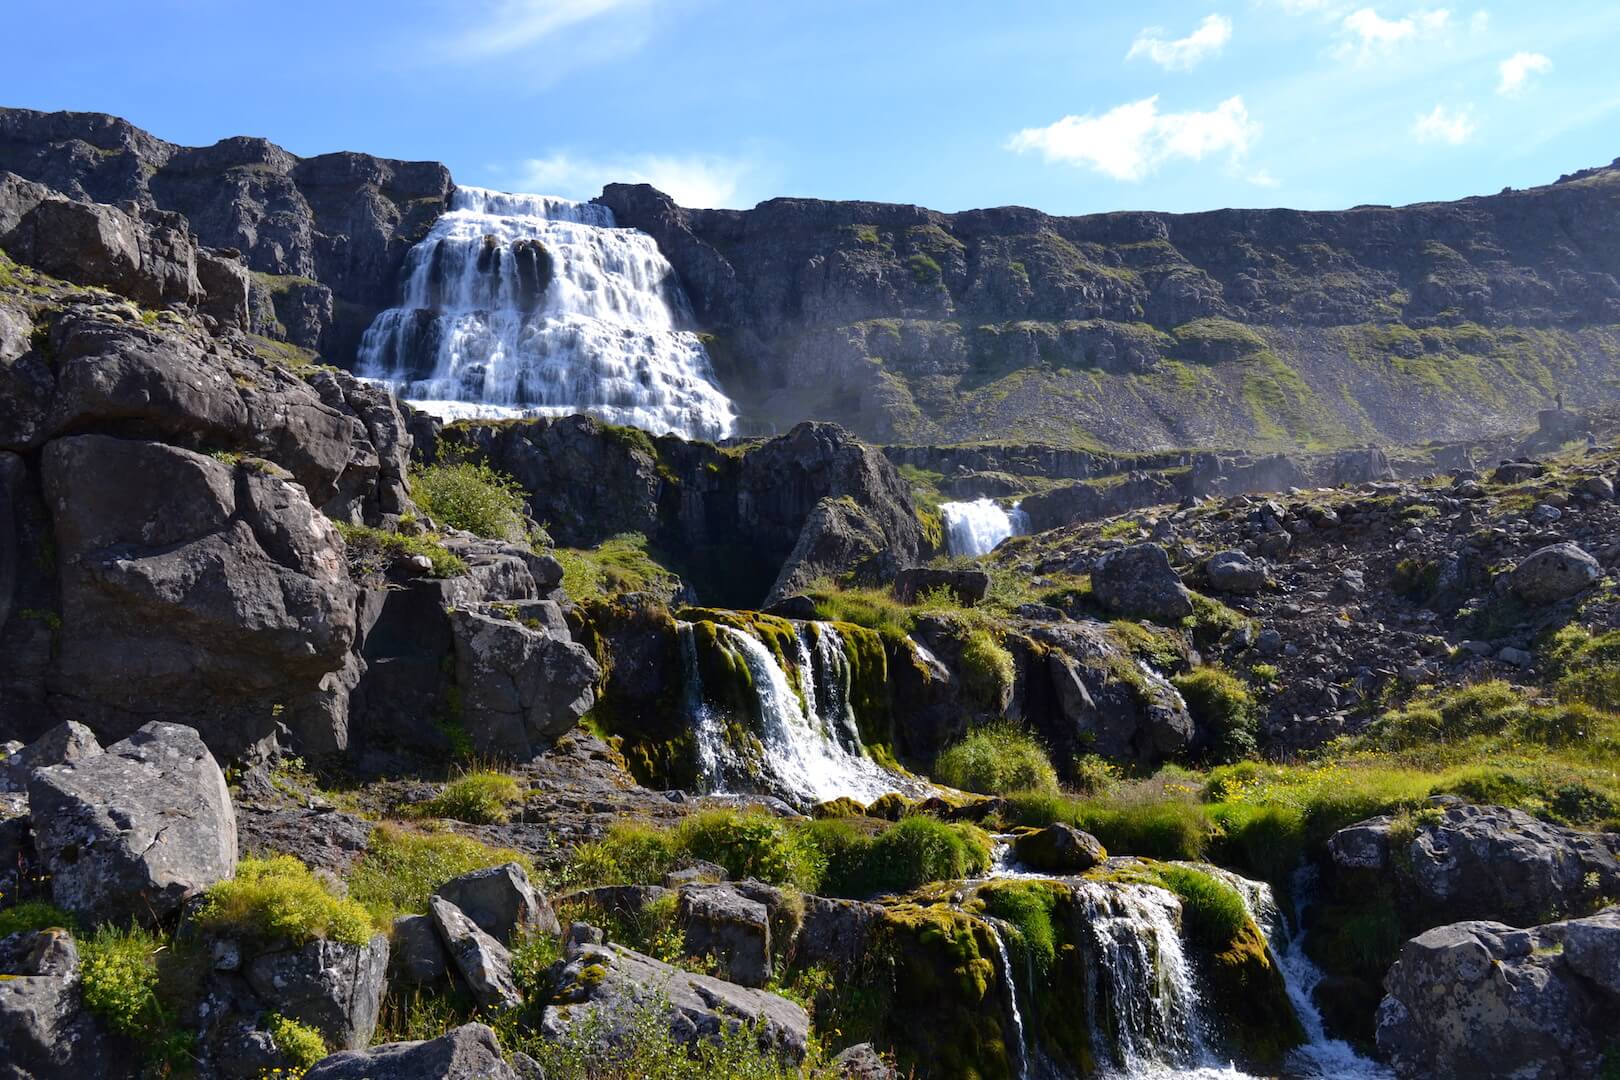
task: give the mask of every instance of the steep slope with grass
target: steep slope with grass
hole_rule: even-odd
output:
[[[1620,362],[1620,285],[1616,281],[1620,170],[1605,167],[1572,176],[1550,186],[1452,202],[1319,213],[1229,209],[1198,214],[1118,213],[1064,219],[1017,207],[943,214],[913,206],[777,198],[748,211],[683,209],[647,186],[609,185],[602,198],[623,223],[652,232],[683,278],[728,390],[758,422],[780,425],[808,415],[838,420],[867,438],[920,443],[996,438],[1133,449],[1200,445],[1278,447],[1461,437],[1519,425],[1556,395],[1587,404],[1612,397]]]

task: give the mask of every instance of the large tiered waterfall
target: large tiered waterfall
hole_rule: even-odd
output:
[[[945,522],[947,549],[952,556],[979,556],[987,553],[1008,536],[1025,534],[1028,530],[1028,516],[1015,504],[1009,509],[1005,509],[988,497],[967,502],[946,502],[939,506]]]
[[[797,671],[788,672],[768,647],[746,632],[724,625],[716,626],[717,644],[746,668],[758,726],[748,741],[739,740],[730,719],[722,716],[704,694],[692,623],[677,624],[685,664],[686,698],[696,744],[699,771],[708,793],[761,793],[774,795],[802,807],[844,796],[868,803],[889,792],[920,794],[924,785],[886,770],[865,754],[851,707],[851,667],[838,631],[830,623],[797,623]]]
[[[450,208],[406,257],[401,305],[380,314],[365,334],[356,360],[359,375],[386,381],[415,406],[447,418],[587,414],[651,430],[712,439],[730,435],[736,422],[732,404],[720,390],[702,340],[682,326],[689,322],[686,302],[670,266],[648,234],[617,227],[608,207],[547,197],[457,187]]]

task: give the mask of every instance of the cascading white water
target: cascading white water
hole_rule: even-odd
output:
[[[1002,984],[1009,1003],[1009,1018],[1012,1029],[1012,1045],[1016,1055],[1016,1076],[1021,1080],[1027,1080],[1030,1072],[1028,1043],[1023,1016],[1019,1004],[1018,989],[1006,940],[1009,927],[1000,919],[988,918],[988,922],[998,949]]]
[[[918,794],[920,785],[895,775],[866,757],[847,707],[849,664],[833,626],[812,623],[814,630],[799,629],[802,698],[772,652],[752,636],[730,626],[716,625],[719,643],[739,657],[747,668],[758,708],[760,757],[750,760],[727,740],[725,724],[704,701],[692,625],[679,623],[683,651],[687,651],[687,700],[696,741],[699,768],[710,793],[764,792],[804,807],[843,796],[867,803],[893,791]],[[818,669],[816,654],[836,649],[836,667],[830,655]],[[814,633],[818,644],[814,650],[803,640],[806,633]],[[821,691],[814,689],[819,674]]]
[[[1009,536],[1027,534],[1029,524],[1027,515],[1016,504],[1006,510],[989,498],[982,498],[969,502],[946,502],[939,506],[945,522],[948,553],[955,556],[978,556],[988,553]]]
[[[413,405],[446,418],[587,414],[653,431],[712,439],[730,435],[736,422],[732,404],[718,387],[707,352],[696,334],[682,328],[689,318],[683,293],[652,237],[637,230],[618,228],[608,207],[553,198],[457,187],[450,208],[406,257],[402,305],[379,314],[361,340],[356,373],[386,382]]]

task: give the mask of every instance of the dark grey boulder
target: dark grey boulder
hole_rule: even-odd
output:
[[[922,593],[944,588],[963,606],[972,606],[981,601],[987,593],[990,581],[988,573],[981,569],[962,569],[921,567],[902,570],[895,578],[894,595],[903,603],[913,603]]]
[[[10,755],[0,759],[0,792],[16,792],[26,790],[28,778],[33,770],[76,760],[102,752],[102,747],[91,731],[82,724],[66,721],[53,727],[38,739]]]
[[[1564,956],[1571,969],[1613,997],[1616,1005],[1620,1007],[1620,907],[1611,907],[1595,916],[1565,922]]]
[[[75,944],[65,929],[18,933],[0,940],[0,1077],[4,1080],[49,1080],[72,1077],[121,1078],[135,1075],[134,1064],[105,1034],[81,1002],[79,958]]]
[[[453,904],[484,931],[502,944],[510,946],[515,938],[531,932],[556,936],[561,933],[561,926],[545,895],[532,884],[522,866],[516,863],[506,864],[474,871],[450,880],[437,890],[437,895]]]
[[[1547,1080],[1596,1076],[1620,1003],[1604,996],[1574,970],[1563,954],[1568,925],[1557,923],[1521,931],[1496,922],[1463,922],[1436,927],[1406,943],[1385,981],[1386,994],[1377,1013],[1377,1044],[1401,1077],[1434,1080],[1505,1078]]]
[[[1107,610],[1120,614],[1151,619],[1165,623],[1174,623],[1192,615],[1194,611],[1190,595],[1171,566],[1166,551],[1157,544],[1143,543],[1110,552],[1102,556],[1093,567],[1091,579],[1094,597]]]
[[[430,912],[453,967],[480,1006],[488,1008],[514,1008],[523,1004],[523,997],[512,975],[510,954],[506,947],[483,930],[452,903],[437,895],[430,899]]]
[[[674,1038],[683,1043],[717,1039],[741,1026],[757,1026],[761,1045],[796,1063],[805,1057],[809,1035],[809,1017],[800,1006],[777,995],[706,976],[686,972],[618,945],[584,945],[571,948],[553,1002],[547,1007],[540,1026],[544,1036],[610,1059],[612,1049],[650,1010],[660,1016]]]
[[[747,896],[736,887],[728,884],[688,885],[680,889],[676,920],[683,931],[686,955],[714,958],[724,978],[741,986],[764,987],[770,980],[773,971],[771,912],[765,903]]]
[[[828,1062],[834,1076],[847,1080],[899,1080],[900,1075],[894,1063],[887,1059],[870,1043],[861,1043],[841,1051]]]
[[[448,975],[448,955],[431,916],[414,914],[399,917],[393,922],[391,954],[395,976],[409,983],[419,985],[436,983]]]
[[[194,729],[155,721],[100,754],[35,771],[28,783],[36,846],[51,883],[54,903],[92,922],[158,922],[174,914],[185,901],[235,871],[237,856],[236,817],[222,772]]]
[[[318,1063],[305,1074],[305,1080],[520,1080],[520,1075],[504,1059],[494,1032],[486,1025],[473,1023],[460,1026],[431,1041],[383,1044],[366,1050],[333,1054]]]
[[[1034,870],[1060,874],[1079,874],[1107,860],[1107,852],[1101,843],[1091,834],[1062,823],[1056,823],[1037,831],[1018,836],[1013,842],[1013,853],[1018,862]]]
[[[297,948],[276,950],[255,955],[244,967],[245,978],[262,1003],[289,1017],[318,1029],[331,1047],[358,1049],[368,1045],[376,1026],[387,985],[389,946],[386,936],[377,933],[363,946],[319,938]]]
[[[1204,563],[1203,570],[1211,588],[1219,592],[1238,595],[1254,595],[1264,590],[1269,583],[1265,565],[1242,552],[1233,550],[1221,552],[1212,556]]]
[[[595,685],[601,669],[584,647],[542,625],[532,626],[504,616],[492,607],[481,610],[457,609],[449,613],[455,641],[456,677],[462,704],[461,720],[477,753],[524,761],[550,746],[577,723],[595,701]]]
[[[1559,543],[1538,549],[1519,563],[1510,576],[1511,590],[1524,602],[1538,606],[1556,603],[1577,594],[1594,584],[1602,575],[1602,568],[1595,558],[1574,543]]]
[[[1410,840],[1397,850],[1391,835],[1394,819],[1385,815],[1342,829],[1329,840],[1328,854],[1336,873],[1349,882],[1393,877],[1414,908],[1433,921],[1487,919],[1528,926],[1559,915],[1584,911],[1601,896],[1620,894],[1620,837],[1574,830],[1541,821],[1513,808],[1461,804],[1445,807],[1436,820],[1420,822]]]

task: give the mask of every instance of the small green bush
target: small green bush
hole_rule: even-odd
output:
[[[1000,712],[1017,675],[1012,655],[996,639],[987,627],[975,627],[968,632],[960,653],[959,666],[965,689],[970,698],[987,709]]]
[[[389,926],[396,915],[426,912],[430,895],[450,879],[472,871],[511,862],[519,863],[532,878],[538,876],[531,859],[514,849],[493,847],[474,839],[449,832],[419,832],[384,824],[373,831],[366,854],[358,861],[348,880],[350,899],[364,906],[378,926]]]
[[[939,755],[934,767],[934,779],[962,790],[991,795],[1006,795],[1018,792],[1055,792],[1059,789],[1056,773],[1044,749],[1037,739],[1009,721],[997,721],[974,730]]]
[[[158,958],[170,945],[150,931],[102,926],[89,936],[78,940],[83,1005],[102,1019],[111,1031],[132,1041],[148,1061],[176,1063],[184,1060],[193,1042],[192,1034],[178,1029],[175,1011],[159,994],[162,981]]]
[[[789,884],[806,891],[815,891],[825,870],[825,860],[818,848],[807,841],[803,832],[781,819],[760,811],[715,810],[703,812],[685,819],[676,827],[674,843],[677,849],[695,858],[712,862],[725,868],[733,879],[751,877],[773,884]]]
[[[1155,874],[1183,903],[1183,924],[1188,937],[1195,942],[1218,951],[1225,948],[1247,930],[1250,918],[1242,897],[1232,886],[1207,873],[1189,867],[1165,865],[1155,867]]]
[[[436,536],[430,534],[411,536],[341,521],[333,521],[334,525],[345,541],[351,564],[367,570],[385,569],[385,562],[399,557],[424,556],[431,563],[431,575],[440,578],[456,577],[469,572],[466,562],[448,551]]]
[[[601,886],[656,883],[660,881],[665,873],[674,868],[679,856],[672,833],[635,821],[623,821],[613,824],[601,840],[578,845],[573,851],[569,862],[559,874],[558,884],[565,887],[585,888]]]
[[[1052,883],[1037,881],[1000,881],[991,883],[979,891],[978,896],[984,903],[988,914],[1011,924],[1017,929],[1022,947],[1027,950],[1039,970],[1049,971],[1056,959],[1058,939],[1054,916],[1061,886],[1054,888]]]
[[[1222,669],[1210,665],[1171,679],[1172,683],[1182,695],[1194,720],[1206,733],[1208,740],[1208,755],[1215,761],[1229,762],[1238,760],[1255,752],[1258,721],[1256,704],[1248,687],[1242,680]]]
[[[923,815],[905,818],[878,834],[870,843],[865,861],[864,890],[872,893],[908,891],[929,882],[959,879],[987,872],[991,861],[991,846],[988,836],[975,827],[961,823],[945,823]]]
[[[421,810],[433,816],[453,819],[474,824],[504,824],[510,820],[512,809],[524,801],[524,788],[514,777],[494,771],[482,770],[465,774],[449,782],[437,796],[422,805]]]
[[[527,495],[515,480],[494,470],[487,463],[462,462],[412,467],[409,484],[411,497],[423,511],[437,522],[487,538],[523,544],[528,538],[526,521]]]
[[[72,929],[75,924],[72,916],[51,904],[41,901],[24,901],[10,908],[0,909],[0,940],[15,933],[53,928]]]
[[[235,878],[218,882],[209,888],[197,918],[200,926],[247,934],[268,941],[284,939],[298,945],[316,939],[331,939],[353,945],[366,945],[374,930],[367,909],[356,901],[335,896],[303,863],[291,855],[277,855],[266,858],[247,858],[240,861]]]
[[[314,1028],[277,1013],[272,1013],[267,1017],[266,1027],[278,1051],[299,1070],[308,1070],[329,1054],[323,1035]]]

